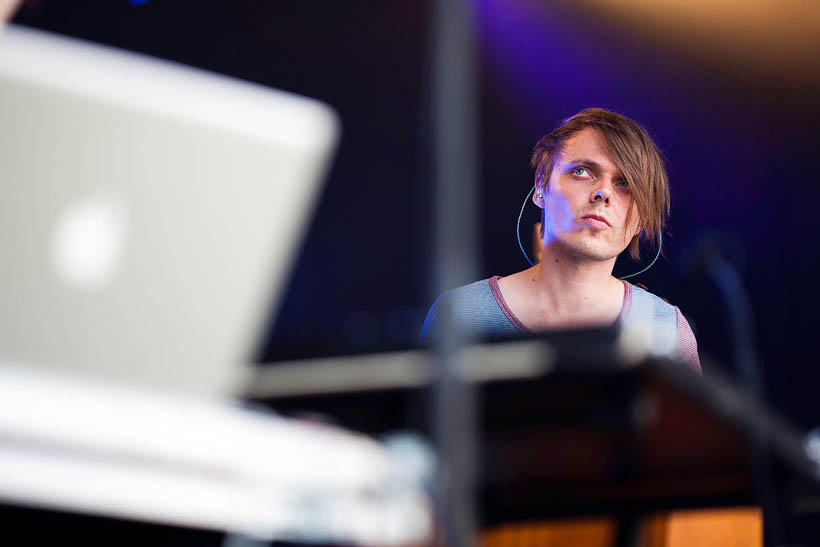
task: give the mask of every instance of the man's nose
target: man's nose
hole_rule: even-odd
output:
[[[602,201],[608,205],[610,200],[611,189],[607,183],[602,183],[595,188],[592,192],[590,199],[591,202],[595,202]]]

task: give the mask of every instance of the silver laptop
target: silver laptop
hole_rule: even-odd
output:
[[[215,394],[231,394],[243,383],[250,368],[248,362],[268,315],[277,306],[297,248],[311,214],[338,135],[338,118],[328,107],[316,101],[164,61],[10,25],[0,33],[0,363],[49,368]]]

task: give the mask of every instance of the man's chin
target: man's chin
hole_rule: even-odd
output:
[[[560,250],[561,254],[566,254],[571,256],[577,260],[581,260],[595,262],[603,262],[610,261],[616,258],[620,252],[610,246],[597,241],[591,241],[585,237],[570,237],[566,238],[555,238],[551,244],[556,246],[556,250]]]

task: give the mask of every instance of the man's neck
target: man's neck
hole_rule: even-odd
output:
[[[543,249],[541,262],[535,266],[535,279],[539,293],[551,301],[558,310],[567,307],[577,308],[613,290],[619,284],[612,274],[615,258],[604,261],[580,258],[566,251],[558,245],[548,245]]]
[[[513,311],[524,324],[535,329],[574,327],[612,323],[617,318],[623,302],[624,284],[611,275],[615,260],[600,261],[578,258],[551,245],[544,248],[541,262],[534,267],[501,280],[502,293]]]

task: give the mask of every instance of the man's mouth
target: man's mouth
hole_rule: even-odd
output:
[[[580,219],[591,226],[601,228],[608,228],[612,226],[607,219],[601,216],[597,215],[585,215]]]

